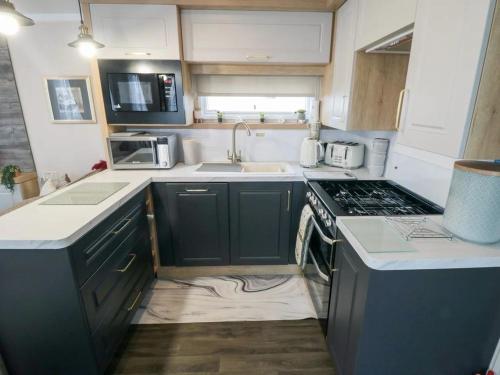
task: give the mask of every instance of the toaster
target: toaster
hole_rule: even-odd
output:
[[[324,162],[328,165],[349,169],[358,168],[363,165],[364,157],[364,146],[365,145],[353,142],[348,142],[336,141],[327,145],[325,153],[325,158]]]

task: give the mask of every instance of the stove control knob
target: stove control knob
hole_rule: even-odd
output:
[[[318,212],[321,217],[323,217],[324,213],[325,213],[324,209],[320,208],[319,208]]]
[[[307,192],[306,195],[307,198],[309,198],[313,195],[312,194],[311,192]]]
[[[323,220],[327,220],[328,218],[328,216],[326,212],[321,213],[320,211],[320,215]]]
[[[326,227],[331,227],[332,225],[332,221],[330,219],[326,219],[324,223]]]
[[[310,201],[315,207],[317,204],[317,199],[313,196],[311,196]]]

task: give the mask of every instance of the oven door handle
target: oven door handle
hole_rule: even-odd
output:
[[[320,236],[323,241],[330,245],[332,245],[338,242],[341,242],[341,240],[335,240],[330,238],[324,234],[321,228],[314,217],[311,217],[311,220],[314,225]]]
[[[151,146],[153,158],[153,164],[157,166],[159,165],[158,157],[158,153],[157,140],[151,140]]]
[[[327,282],[330,282],[330,280],[329,276],[322,272],[320,269],[312,251],[309,248],[308,252],[308,256],[309,255],[313,263],[318,274],[321,278]]]

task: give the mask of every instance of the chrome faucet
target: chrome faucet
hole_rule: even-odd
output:
[[[249,127],[246,122],[247,121],[240,121],[236,122],[233,128],[232,135],[232,150],[231,155],[228,149],[227,152],[227,156],[230,161],[231,159],[231,163],[236,163],[241,161],[241,149],[237,155],[236,150],[236,131],[239,126],[242,125],[246,128],[247,132],[247,136],[251,136],[251,131]]]

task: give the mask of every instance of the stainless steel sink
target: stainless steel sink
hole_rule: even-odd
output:
[[[244,162],[242,163],[203,163],[195,172],[210,173],[225,173],[248,174],[290,174],[294,171],[288,163],[278,163],[256,162]]]

